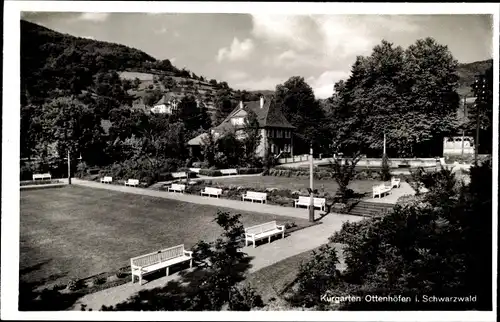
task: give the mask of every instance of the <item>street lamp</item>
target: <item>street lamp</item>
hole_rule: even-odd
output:
[[[68,149],[67,154],[68,171],[68,184],[71,185],[71,164],[70,153],[70,149]],[[79,158],[76,159],[81,160],[82,160],[81,152]]]
[[[310,222],[314,222],[314,197],[313,176],[313,172],[314,168],[313,159],[313,147],[311,142],[310,147],[310,187],[308,191],[310,195],[309,214],[309,220]]]

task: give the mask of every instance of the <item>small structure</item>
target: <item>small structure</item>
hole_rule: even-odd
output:
[[[469,136],[455,136],[451,137],[445,137],[443,140],[443,156],[448,155],[470,155],[474,154],[474,141],[473,137]]]
[[[168,93],[163,96],[151,109],[152,114],[153,113],[166,114],[173,114],[177,109],[180,101],[177,96],[171,93]]]

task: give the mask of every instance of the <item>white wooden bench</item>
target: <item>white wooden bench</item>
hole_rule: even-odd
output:
[[[310,197],[308,196],[299,196],[299,198],[295,200],[295,207],[302,206],[309,208],[310,204]],[[318,208],[323,211],[325,211],[326,205],[326,199],[324,198],[313,198],[313,206],[314,208]]]
[[[134,187],[139,185],[139,180],[137,179],[129,179],[125,182],[125,186],[134,186]]]
[[[223,175],[237,175],[238,173],[237,169],[221,169],[223,170],[219,170],[222,174]]]
[[[214,196],[218,198],[222,195],[222,189],[218,188],[209,187],[205,187],[203,191],[200,192],[201,197],[202,196],[205,195],[210,196]]]
[[[106,176],[102,178],[101,178],[100,182],[103,183],[112,183],[112,177]]]
[[[198,174],[200,173],[201,168],[189,168],[190,171]]]
[[[134,277],[138,276],[140,285],[142,285],[142,276],[146,275],[164,268],[166,268],[166,275],[169,276],[169,267],[176,264],[187,261],[190,261],[190,269],[192,266],[192,252],[184,250],[184,244],[177,246],[140,256],[131,258],[132,283],[134,283]]]
[[[400,186],[401,179],[399,178],[392,177],[391,180],[391,188],[399,188]]]
[[[49,173],[45,173],[41,174],[34,174],[32,175],[33,181],[35,181],[39,179],[40,180],[51,180],[51,174]]]
[[[373,197],[374,198],[378,195],[381,199],[383,195],[390,192],[392,188],[390,187],[392,186],[386,186],[383,182],[382,184],[376,185],[372,187]]]
[[[185,172],[173,172],[175,173],[171,173],[173,179],[183,179],[187,178],[187,173]]]
[[[247,191],[245,195],[244,193],[242,196],[242,199],[243,201],[248,200],[255,201],[259,201],[262,203],[266,203],[267,199],[267,193],[250,191]]]
[[[285,226],[276,225],[276,221],[270,222],[254,226],[245,229],[245,243],[246,247],[250,241],[253,243],[253,247],[256,248],[256,241],[261,239],[268,238],[268,242],[270,242],[273,235],[282,235],[282,238],[284,238],[285,230]]]
[[[181,193],[185,192],[185,187],[187,187],[183,184],[173,184],[168,188],[168,192],[181,192]]]

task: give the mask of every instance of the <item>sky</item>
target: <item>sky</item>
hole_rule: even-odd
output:
[[[293,76],[303,76],[313,89],[317,98],[326,98],[332,96],[334,83],[349,76],[351,67],[358,55],[369,56],[374,46],[381,43],[383,39],[406,48],[418,39],[432,37],[439,43],[447,46],[455,58],[461,63],[466,63],[493,58],[492,45],[492,16],[484,15],[269,15],[265,14],[161,13],[78,13],[22,12],[22,18],[57,31],[77,36],[118,43],[139,49],[158,59],[168,59],[179,68],[185,67],[196,74],[226,82],[234,89],[258,90],[273,89]]]

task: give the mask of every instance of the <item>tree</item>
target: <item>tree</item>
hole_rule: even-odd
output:
[[[201,120],[201,111],[198,107],[198,105],[194,96],[189,95],[183,97],[178,105],[177,111],[175,116],[185,124],[186,130],[192,132],[197,130],[202,127]]]
[[[203,157],[209,168],[213,166],[215,166],[215,160],[217,149],[217,145],[216,140],[212,131],[207,131],[206,136],[205,134],[202,138],[202,153]]]
[[[311,261],[307,267],[314,275],[300,276],[298,284],[311,286],[301,288],[296,297],[304,299],[302,303],[308,307],[316,305],[305,300],[317,293],[317,286],[324,290],[335,290],[335,296],[359,296],[363,299],[366,295],[391,296],[397,295],[409,296],[411,300],[407,303],[399,301],[377,302],[360,301],[342,302],[338,304],[326,304],[326,309],[368,310],[490,310],[492,306],[491,272],[492,228],[492,171],[490,162],[471,168],[469,185],[459,182],[451,170],[443,169],[438,172],[428,173],[423,171],[420,181],[429,191],[416,198],[414,202],[397,205],[385,216],[344,224],[340,232],[334,234],[329,241],[342,244],[346,268],[341,274],[322,279],[333,268],[322,261]],[[442,297],[464,297],[475,296],[474,300],[466,302],[423,302],[423,295]],[[323,257],[335,259],[323,250]]]
[[[211,128],[212,126],[212,122],[211,117],[206,106],[203,102],[199,103],[201,104],[199,115],[200,121],[200,126],[203,130],[207,130]]]
[[[276,102],[292,125],[296,127],[296,132],[302,135],[308,143],[313,142],[318,146],[324,145],[323,139],[324,135],[323,129],[324,119],[324,114],[314,96],[313,90],[305,81],[303,77],[295,76],[288,79],[284,84],[276,85]]]
[[[60,157],[65,156],[68,150],[74,154],[81,154],[85,159],[90,158],[93,153],[100,154],[92,149],[100,144],[102,129],[100,126],[100,122],[93,110],[83,104],[79,101],[72,97],[60,97],[42,106],[42,113],[43,131],[45,134],[45,142],[52,143],[56,143],[58,152]]]
[[[476,98],[475,104],[468,110],[468,121],[465,127],[470,133],[476,133],[477,129],[478,112],[479,114],[479,129],[480,133],[479,146],[480,150],[484,153],[492,153],[493,121],[493,68],[492,66],[486,70],[484,74],[478,76],[478,88],[475,88],[476,83],[472,84],[472,85]]]
[[[216,107],[215,120],[216,124],[220,124],[229,114],[233,109],[233,107],[231,99],[231,95],[230,91],[225,89],[222,89],[217,91],[215,98],[215,109]]]
[[[382,181],[386,181],[391,180],[391,173],[389,165],[389,160],[387,156],[387,154],[383,154],[382,161],[381,175],[381,179]]]
[[[162,83],[165,88],[170,91],[177,86],[177,84],[175,80],[171,77],[165,77]]]
[[[217,86],[217,81],[215,79],[211,79],[209,82],[209,84],[213,86]]]
[[[259,162],[258,158],[256,158],[256,151],[261,141],[260,128],[256,113],[248,109],[247,114],[245,121],[245,125],[243,130],[244,134],[243,143],[244,152],[244,156],[243,160],[247,166],[253,166]]]
[[[143,98],[143,101],[146,106],[153,106],[162,98],[163,94],[160,90],[156,89],[153,90],[148,92],[147,93]]]
[[[234,167],[239,165],[243,151],[243,147],[241,141],[237,137],[234,131],[228,131],[218,138],[217,143],[217,147],[216,162],[217,166],[221,168]]]
[[[362,156],[360,152],[358,151],[350,157],[341,157],[343,158],[334,157],[332,162],[330,160],[329,166],[332,173],[334,179],[339,187],[338,195],[340,195],[342,203],[346,203],[348,199],[352,196],[352,191],[348,187],[349,183],[354,179],[355,174],[356,166]]]
[[[455,127],[455,115],[458,104],[456,62],[446,46],[438,45],[431,37],[417,42],[404,50],[385,41],[374,47],[372,54],[367,57],[358,57],[352,67],[350,76],[345,82],[339,83],[336,89],[336,99],[338,103],[334,112],[332,121],[337,128],[339,139],[349,146],[367,151],[380,151],[383,144],[383,131],[387,133],[387,148],[404,157],[438,155],[442,145],[442,137],[448,133],[453,132]]]

